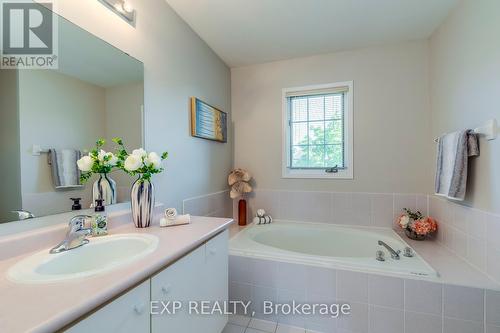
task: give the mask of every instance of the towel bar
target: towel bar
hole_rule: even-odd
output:
[[[481,126],[474,129],[473,128],[473,132],[481,136],[484,136],[486,140],[493,140],[497,138],[498,134],[499,131],[498,126],[496,119],[490,119],[485,123]],[[439,138],[435,138],[434,141],[437,142]]]
[[[34,144],[32,147],[32,155],[35,156],[40,156],[41,153],[49,153],[49,149],[42,149],[41,146],[37,145]]]

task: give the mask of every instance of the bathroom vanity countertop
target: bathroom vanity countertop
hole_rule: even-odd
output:
[[[135,262],[103,274],[84,278],[45,284],[20,284],[12,282],[6,277],[8,269],[20,260],[44,248],[43,246],[31,252],[0,260],[0,332],[54,332],[71,323],[150,277],[163,268],[202,244],[209,239],[226,229],[233,223],[233,219],[205,217],[192,217],[191,224],[173,227],[159,228],[157,219],[151,228],[141,229],[135,228],[128,215],[120,219],[129,219],[129,223],[120,223],[110,229],[110,234],[135,233],[142,233],[154,235],[159,238],[158,247],[154,252]],[[22,241],[22,235],[16,235],[16,246]],[[0,243],[6,240],[0,238]],[[62,228],[68,228],[65,224]]]

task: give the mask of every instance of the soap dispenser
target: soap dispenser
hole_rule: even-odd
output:
[[[94,208],[95,212],[94,216],[92,220],[92,225],[93,235],[96,236],[106,235],[107,233],[107,217],[105,211],[105,206],[103,205],[103,201],[102,199],[98,199],[97,198],[96,203]]]
[[[82,208],[81,204],[80,202],[81,198],[70,198],[73,202],[72,208],[73,212],[75,210],[81,210]]]

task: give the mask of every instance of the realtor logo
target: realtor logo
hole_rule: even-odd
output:
[[[36,3],[30,1],[8,0],[2,0],[1,15],[2,20],[1,29],[1,68],[23,68],[27,69],[40,68],[53,69],[57,68],[57,56],[55,52],[57,43],[56,28],[57,16],[52,11],[52,2]]]

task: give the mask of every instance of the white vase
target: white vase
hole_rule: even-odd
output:
[[[96,180],[93,185],[93,200],[92,204],[95,205],[97,199],[102,199],[105,205],[117,204],[116,191],[116,182],[107,175],[109,174],[100,174],[99,179]]]
[[[133,183],[131,190],[131,201],[132,215],[134,223],[137,228],[146,228],[150,226],[153,218],[155,202],[154,185],[150,181],[146,180],[141,180],[140,178]]]

